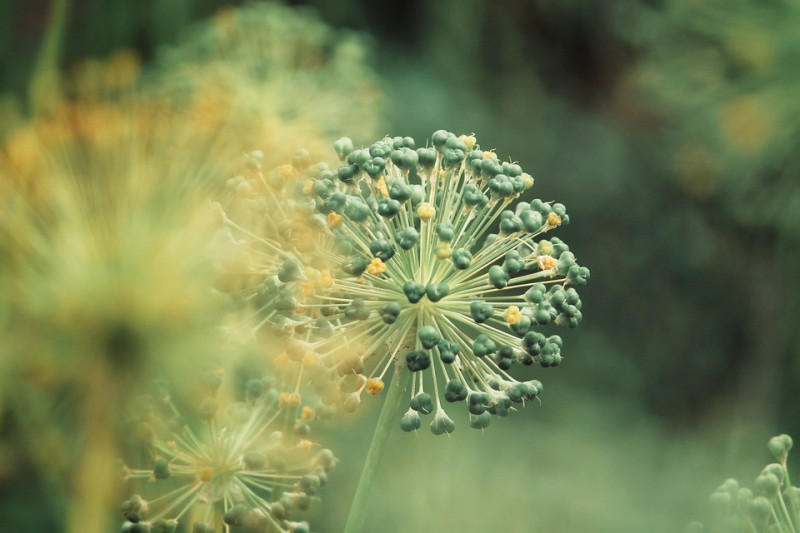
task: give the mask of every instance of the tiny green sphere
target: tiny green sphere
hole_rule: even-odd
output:
[[[477,429],[484,429],[490,425],[491,418],[491,414],[487,411],[482,413],[478,415],[471,414],[469,415],[470,423],[470,427]]]
[[[460,270],[465,270],[469,268],[471,264],[472,254],[467,250],[463,248],[459,248],[454,250],[451,257],[452,262],[455,267]]]
[[[433,400],[430,394],[424,392],[420,392],[411,399],[409,404],[411,409],[419,413],[424,414],[430,414],[433,410]]]
[[[404,250],[409,250],[415,246],[419,241],[420,237],[418,231],[412,227],[407,227],[395,234],[395,242]]]
[[[418,413],[414,409],[409,409],[401,418],[400,422],[400,426],[403,431],[408,432],[415,431],[421,427],[421,419]]]
[[[488,277],[490,282],[495,288],[500,289],[505,288],[508,284],[510,278],[508,273],[499,265],[493,265],[489,268]]]
[[[479,334],[473,342],[472,350],[475,356],[482,357],[494,353],[497,348],[496,343],[485,334]]]
[[[412,350],[406,354],[406,362],[409,370],[413,372],[425,370],[430,367],[430,357],[427,351],[423,350]]]
[[[431,432],[435,435],[440,435],[445,433],[450,434],[455,430],[455,424],[441,408],[435,415],[433,420],[430,425]]]
[[[412,280],[409,280],[404,283],[403,287],[403,291],[407,298],[410,303],[415,303],[419,302],[426,293],[426,289],[423,285]]]
[[[445,388],[445,399],[449,402],[456,402],[465,400],[467,396],[467,389],[463,382],[456,378],[449,380]]]
[[[349,155],[354,149],[353,140],[347,137],[342,137],[334,142],[334,150],[342,160]]]
[[[448,285],[444,283],[429,283],[426,288],[426,294],[429,300],[433,302],[437,302],[449,294],[450,290]]]
[[[437,329],[432,326],[424,326],[418,330],[418,336],[422,345],[426,349],[431,349],[436,346],[441,341],[441,336]]]
[[[392,185],[389,190],[389,197],[402,203],[407,201],[411,198],[413,191],[411,187],[404,182],[398,178]]]
[[[164,480],[169,478],[171,473],[168,461],[164,457],[160,457],[155,460],[154,465],[153,474],[156,479],[160,480]]]
[[[484,323],[494,314],[494,307],[490,303],[480,300],[475,300],[470,303],[470,315],[476,323]]]
[[[393,324],[397,319],[399,315],[402,310],[402,306],[397,302],[389,302],[379,307],[378,312],[385,324]]]

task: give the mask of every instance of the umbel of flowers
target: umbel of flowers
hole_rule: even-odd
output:
[[[430,427],[434,434],[451,433],[455,427],[442,405],[464,401],[469,411],[472,428],[486,428],[492,415],[506,416],[515,406],[538,397],[543,388],[539,380],[517,381],[509,372],[515,364],[555,366],[561,362],[561,337],[544,333],[542,325],[577,326],[581,319],[581,301],[575,287],[585,284],[590,273],[560,239],[545,234],[570,221],[563,204],[518,199],[533,186],[533,178],[514,163],[501,161],[493,151],[482,151],[473,136],[460,136],[441,130],[431,135],[432,146],[416,148],[413,138],[388,137],[358,151],[347,137],[334,143],[342,164],[334,170],[318,165],[308,167],[298,186],[307,200],[311,221],[327,239],[326,257],[333,277],[327,284],[312,283],[297,260],[289,257],[280,266],[278,285],[300,287],[305,296],[315,298],[317,314],[307,318],[308,328],[328,332],[328,336],[306,342],[326,366],[336,368],[343,375],[357,375],[357,385],[344,405],[356,406],[362,392],[380,393],[390,368],[413,374],[409,391],[409,408],[400,422],[406,432],[421,427],[421,415],[434,414]],[[356,352],[349,343],[358,341],[363,347]]]
[[[121,530],[128,533],[175,532],[180,524],[189,524],[193,533],[211,533],[222,530],[308,532],[309,524],[291,519],[295,512],[306,510],[337,461],[331,452],[307,440],[308,424],[315,416],[314,410],[302,404],[297,393],[278,393],[272,386],[271,378],[251,379],[246,382],[243,400],[230,402],[223,408],[219,392],[222,379],[222,372],[209,372],[203,384],[203,398],[196,406],[195,416],[184,417],[163,385],[157,385],[155,394],[140,400],[137,417],[128,422],[137,437],[140,460],[122,468],[122,473],[136,492],[121,505],[125,521]],[[287,412],[298,414],[288,429],[282,415]]]

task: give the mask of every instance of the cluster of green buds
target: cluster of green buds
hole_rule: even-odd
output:
[[[140,457],[141,467],[120,466],[122,475],[136,493],[123,503],[123,533],[173,532],[178,530],[180,521],[189,524],[193,533],[212,533],[216,531],[279,532],[301,533],[310,531],[307,522],[291,520],[294,513],[308,508],[337,461],[331,452],[307,440],[308,424],[315,416],[314,409],[302,405],[299,394],[278,391],[272,387],[272,378],[250,379],[244,385],[244,397],[239,401],[231,401],[225,411],[220,413],[222,372],[209,372],[203,382],[203,399],[197,403],[195,417],[184,418],[164,385],[156,385],[157,392],[141,400],[136,417],[130,421],[131,433],[137,436],[133,455]]]
[[[733,533],[797,533],[800,529],[800,488],[792,486],[786,462],[793,443],[790,436],[784,434],[770,438],[767,448],[778,462],[767,465],[755,479],[754,490],[742,486],[734,479],[728,479],[711,495],[710,500],[712,514],[708,530],[699,522],[692,522],[686,529],[686,533],[718,532]]]
[[[332,278],[324,289],[315,292],[317,315],[307,318],[308,329],[317,331],[319,338],[306,341],[325,366],[337,369],[340,375],[357,375],[357,383],[344,405],[355,408],[363,391],[378,394],[391,367],[412,372],[409,409],[400,422],[407,432],[421,428],[421,415],[434,414],[430,427],[434,434],[451,433],[455,425],[444,411],[443,402],[466,402],[472,427],[483,429],[494,415],[505,416],[517,405],[538,398],[543,386],[538,380],[518,381],[507,372],[514,364],[556,366],[561,362],[562,339],[556,335],[545,335],[539,328],[550,324],[574,327],[581,321],[581,301],[575,288],[588,282],[589,270],[579,265],[569,247],[558,238],[544,239],[546,233],[570,221],[563,204],[518,199],[533,186],[533,178],[514,163],[500,161],[494,152],[481,150],[473,135],[457,135],[441,130],[431,136],[432,146],[417,148],[412,137],[387,137],[363,149],[356,149],[348,137],[333,144],[342,164],[334,170],[321,165],[307,166],[298,184],[310,212],[310,224],[329,240],[324,253]],[[290,269],[300,278],[304,275],[299,264]],[[286,259],[282,267],[287,270],[293,259]]]

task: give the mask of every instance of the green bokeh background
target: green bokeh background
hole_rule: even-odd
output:
[[[769,458],[764,445],[772,434],[784,432],[800,437],[796,392],[800,377],[799,305],[800,225],[797,124],[800,109],[770,96],[800,84],[800,32],[770,32],[778,20],[800,20],[784,3],[617,0],[606,2],[538,0],[413,0],[388,3],[320,0],[291,3],[313,8],[332,26],[364,32],[384,95],[383,122],[386,134],[414,136],[421,144],[436,128],[475,134],[483,148],[496,148],[501,158],[513,158],[536,179],[535,195],[567,204],[572,223],[558,232],[593,275],[582,293],[584,320],[578,330],[565,332],[564,362],[559,368],[529,371],[546,386],[541,403],[493,424],[484,434],[470,430],[463,419],[451,438],[400,433],[392,440],[373,496],[369,531],[654,532],[680,531],[689,520],[705,517],[707,496],[728,476],[749,483]],[[74,0],[62,50],[62,67],[125,47],[137,49],[146,62],[155,60],[162,45],[178,42],[189,26],[227,4],[213,0]],[[319,533],[342,529],[380,403],[366,400],[363,414],[322,425],[318,437],[341,456],[340,465],[308,518]],[[0,5],[0,92],[23,96],[46,21],[49,1],[5,0]],[[770,122],[771,136],[754,151],[742,150],[735,138],[716,137],[718,113],[731,98],[757,94],[766,109],[777,107],[781,114]],[[21,531],[58,531],[58,518],[43,512],[35,480],[0,479],[0,522]],[[675,162],[686,143],[709,153],[709,169],[682,174]],[[762,40],[737,42],[746,53],[726,48],[724,31],[742,26]],[[741,57],[765,43],[773,51],[770,65],[741,65]],[[720,71],[716,85],[694,85],[693,74]],[[662,74],[656,85],[636,84],[640,73]],[[757,127],[745,116],[743,131]]]

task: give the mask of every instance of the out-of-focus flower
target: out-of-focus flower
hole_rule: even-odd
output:
[[[192,110],[198,131],[218,131],[227,138],[233,156],[244,150],[262,149],[265,168],[271,168],[291,159],[293,153],[300,147],[307,148],[315,158],[323,157],[331,141],[347,131],[357,138],[369,138],[375,135],[380,118],[378,106],[379,94],[376,76],[367,64],[366,48],[358,35],[328,27],[311,12],[271,2],[249,4],[240,8],[223,10],[209,23],[198,25],[183,44],[163,50],[154,77],[158,94],[167,97]]]
[[[327,475],[336,463],[333,454],[306,439],[280,431],[286,408],[299,406],[295,426],[304,429],[315,414],[312,408],[300,405],[299,395],[274,391],[268,378],[247,380],[242,401],[232,401],[223,409],[222,374],[211,372],[204,379],[204,397],[196,404],[195,416],[183,417],[164,385],[157,385],[155,394],[140,400],[135,418],[128,424],[139,443],[142,460],[131,462],[121,470],[137,493],[123,503],[124,532],[175,531],[179,522],[191,524],[192,531],[210,533],[224,527],[242,527],[249,531],[308,532],[308,523],[289,520],[296,512],[307,509],[317,491],[327,480]]]
[[[290,253],[273,254],[270,267],[259,272],[263,281],[253,295],[263,290],[268,299],[258,308],[268,323],[294,323],[296,345],[316,355],[324,367],[336,368],[341,379],[356,376],[344,402],[345,408],[354,409],[363,391],[378,395],[392,366],[413,372],[410,406],[400,425],[408,431],[421,427],[420,414],[435,413],[430,429],[437,434],[453,432],[454,426],[441,403],[467,401],[473,427],[486,428],[492,414],[506,416],[515,404],[538,397],[542,387],[539,381],[518,382],[507,371],[516,363],[556,366],[561,360],[561,337],[542,334],[537,326],[551,324],[575,327],[581,321],[581,301],[574,287],[585,283],[590,275],[559,238],[544,239],[542,234],[570,221],[563,205],[539,201],[514,203],[534,182],[517,164],[500,162],[494,152],[481,151],[474,138],[437,130],[432,137],[433,147],[416,149],[412,138],[387,138],[358,151],[348,137],[334,143],[343,163],[335,172],[322,165],[296,166],[292,172],[299,173],[300,198],[291,198],[299,212],[308,212],[307,224],[318,229],[305,244],[314,243],[308,261],[289,246]],[[489,233],[498,224],[499,234]]]
[[[113,497],[111,460],[117,455],[117,417],[135,389],[147,378],[185,376],[218,356],[222,340],[214,328],[222,321],[218,302],[209,289],[214,280],[213,260],[221,251],[211,244],[219,223],[209,204],[222,177],[230,171],[225,160],[214,157],[216,137],[196,133],[168,103],[148,101],[123,87],[111,87],[106,91],[76,91],[75,98],[8,133],[0,146],[0,257],[0,324],[4,339],[0,357],[0,405],[13,415],[13,425],[42,474],[63,491],[55,496],[67,502],[66,530],[100,530]],[[109,73],[99,65],[83,81],[89,84],[93,76],[116,76],[118,63],[111,62]]]

